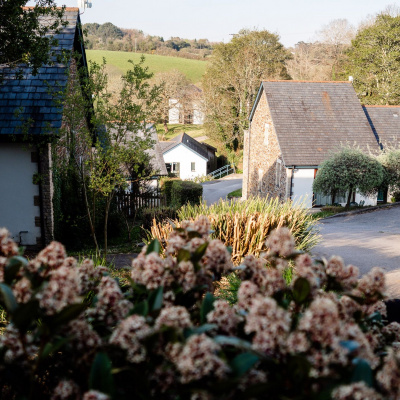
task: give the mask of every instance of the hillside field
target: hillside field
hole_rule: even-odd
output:
[[[168,71],[173,69],[177,69],[186,75],[189,80],[195,84],[200,82],[201,78],[205,71],[206,65],[206,61],[194,60],[175,57],[145,54],[145,65],[148,66],[150,71],[154,73]],[[103,56],[106,60],[108,66],[115,70],[117,69],[121,71],[121,74],[127,70],[129,66],[128,60],[131,60],[136,63],[140,61],[141,54],[137,53],[99,50],[86,50],[87,58],[98,63],[102,62]]]

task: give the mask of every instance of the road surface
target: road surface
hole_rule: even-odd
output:
[[[391,293],[396,292],[398,297],[400,297],[400,207],[393,207],[387,209],[377,210],[372,212],[347,216],[323,220],[319,223],[320,232],[322,236],[321,242],[312,251],[315,256],[323,256],[328,259],[331,255],[338,255],[342,257],[347,264],[352,264],[358,266],[360,270],[360,274],[364,274],[371,270],[374,266],[378,266],[384,269],[387,273],[387,280]]]
[[[203,183],[203,199],[206,201],[207,205],[211,205],[217,202],[221,199],[226,199],[227,194],[238,189],[242,188],[242,176],[237,174],[235,175],[226,177],[222,179]]]

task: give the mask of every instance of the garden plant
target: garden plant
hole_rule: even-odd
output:
[[[257,255],[266,250],[265,239],[272,230],[284,226],[288,227],[293,235],[298,249],[308,251],[318,242],[319,236],[316,227],[316,222],[301,203],[295,204],[291,201],[281,202],[276,198],[252,198],[246,201],[236,202],[220,200],[219,203],[208,206],[204,203],[197,205],[186,204],[178,210],[178,218],[172,222],[159,222],[154,219],[149,238],[156,237],[165,248],[169,234],[173,231],[173,226],[179,226],[182,220],[195,220],[201,215],[205,215],[209,218],[213,230],[212,237],[220,240],[232,248],[232,259],[235,264],[239,264],[243,257],[249,254]]]
[[[203,215],[194,222],[185,221],[171,233],[164,257],[160,256],[161,247],[156,239],[133,260],[129,284],[121,284],[109,275],[108,270],[87,259],[79,263],[73,257],[67,257],[62,244],[54,242],[29,261],[23,257],[5,229],[0,230],[1,304],[7,312],[7,319],[0,340],[0,391],[3,399],[82,399],[86,400],[129,399],[337,399],[399,399],[400,355],[399,351],[400,323],[386,323],[384,271],[376,268],[359,280],[357,266],[345,265],[339,257],[319,261],[296,249],[294,238],[286,227],[273,231],[267,240],[268,251],[258,257],[247,255],[239,267],[233,267],[229,250],[220,240],[209,237],[211,225]],[[236,303],[232,306],[224,300],[215,296],[215,284],[223,275],[236,272],[241,280]],[[290,284],[282,278],[290,259],[295,262],[295,273]]]

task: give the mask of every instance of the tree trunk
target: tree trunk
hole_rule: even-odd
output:
[[[82,178],[84,195],[86,208],[87,213],[89,221],[89,223],[92,235],[96,248],[96,254],[99,254],[99,248],[95,231],[95,225],[94,227],[95,221],[93,217],[92,219],[92,216],[87,196],[87,190],[85,182],[83,168],[82,169]]]
[[[350,188],[349,191],[348,197],[347,199],[346,208],[349,208],[350,206],[351,199],[352,193],[352,188]]]
[[[107,257],[108,247],[108,223],[109,211],[111,203],[114,193],[112,193],[107,197],[106,204],[104,222],[104,255],[105,259]]]
[[[331,204],[334,205],[336,197],[336,192],[333,192],[331,195]]]
[[[169,132],[169,129],[167,123],[168,122],[166,118],[165,118],[163,123],[165,134]]]

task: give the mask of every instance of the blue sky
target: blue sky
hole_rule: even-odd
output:
[[[236,33],[242,28],[252,28],[267,29],[272,32],[279,34],[284,45],[290,46],[300,41],[306,41],[312,39],[315,32],[334,19],[343,18],[348,19],[352,24],[356,25],[368,16],[381,11],[390,4],[400,5],[400,1],[395,2],[382,0],[143,0],[92,0],[93,7],[85,11],[81,18],[83,23],[90,22],[111,22],[120,27],[141,29],[146,33],[162,36],[167,40],[172,36],[178,36],[191,39],[207,38],[213,41],[229,41],[232,33]],[[64,0],[64,4],[68,6],[77,6],[77,0]]]

